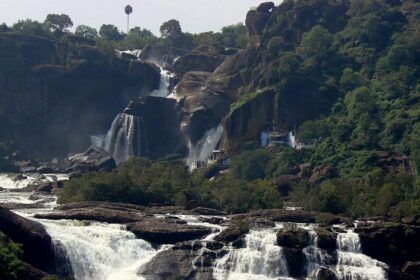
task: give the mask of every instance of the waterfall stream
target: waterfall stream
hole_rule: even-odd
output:
[[[272,228],[252,228],[244,238],[244,247],[237,249],[229,245],[222,250],[226,252],[216,257],[213,262],[213,276],[215,280],[275,280],[298,279],[317,279],[318,274],[321,269],[326,269],[335,274],[338,280],[387,280],[387,265],[371,258],[363,254],[360,239],[354,229],[343,226],[337,226],[337,250],[328,252],[318,247],[318,237],[316,233],[317,224],[292,224],[278,223]],[[35,175],[21,178],[17,180],[8,175],[0,173],[0,203],[18,204],[23,205],[21,209],[13,211],[29,219],[35,220],[43,224],[53,240],[58,257],[57,261],[61,271],[71,272],[77,280],[125,280],[144,279],[136,273],[147,263],[162,250],[167,250],[169,246],[164,246],[157,249],[148,242],[137,238],[123,226],[119,225],[87,221],[83,222],[71,220],[41,220],[33,218],[34,214],[50,212],[56,205],[56,197],[51,195],[17,191],[35,182],[44,182],[68,179],[66,175]],[[296,278],[291,277],[289,272],[288,257],[284,248],[277,245],[277,232],[286,226],[298,227],[307,231],[309,235],[309,245],[302,250],[304,261],[302,269],[307,276]],[[195,268],[195,264],[203,260],[202,256],[211,253],[206,246],[225,226],[206,223],[201,221],[199,216],[189,215],[171,215],[193,226],[204,226],[210,228],[214,231],[202,240],[192,241],[204,244],[191,265]],[[25,205],[31,205],[37,207],[23,207]]]

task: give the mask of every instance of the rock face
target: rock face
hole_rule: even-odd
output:
[[[55,273],[55,256],[53,248],[53,244],[51,238],[41,224],[26,219],[15,214],[10,211],[0,207],[0,231],[1,231],[8,236],[16,243],[22,244],[24,252],[23,259],[36,268],[51,273]]]
[[[225,57],[217,54],[201,53],[191,53],[186,55],[182,56],[176,60],[173,66],[173,69],[177,76],[181,77],[188,72],[194,71],[209,72],[213,72],[225,59]]]
[[[211,230],[209,228],[198,226],[191,226],[184,224],[179,224],[172,220],[164,219],[158,219],[151,217],[145,217],[138,222],[132,223],[127,225],[127,230],[133,232],[137,237],[145,240],[155,244],[174,244],[179,242],[198,239],[203,237],[211,233]]]
[[[158,254],[148,263],[139,270],[138,275],[142,276],[149,280],[185,279],[186,280],[194,279],[199,280],[213,280],[212,271],[212,262],[216,257],[216,253],[212,250],[217,250],[221,247],[211,248],[212,251],[201,251],[201,250],[205,244],[189,243],[179,243],[172,248],[164,251]],[[209,245],[206,246],[209,250]]]
[[[186,141],[180,130],[181,123],[180,114],[178,110],[176,101],[172,99],[148,96],[131,102],[122,113],[138,117],[140,128],[133,133],[139,134],[140,146],[138,147],[137,156],[150,157],[148,158],[156,159],[171,154],[186,154],[187,150],[186,145]]]
[[[317,235],[318,239],[317,240],[317,246],[322,249],[329,251],[331,251],[336,250],[337,246],[336,240],[338,235],[334,232],[325,228],[316,228],[315,231]]]
[[[92,41],[80,39],[69,34],[56,41],[34,36],[30,36],[7,33],[0,33],[0,59],[3,63],[0,72],[1,79],[0,86],[0,110],[4,113],[0,130],[0,137],[6,141],[12,141],[23,154],[42,159],[49,160],[56,157],[63,157],[70,153],[76,153],[90,146],[90,135],[104,134],[117,113],[122,110],[129,100],[138,96],[141,92],[159,88],[160,70],[148,64],[135,61],[116,58],[99,50]],[[19,103],[19,111],[15,108]]]
[[[284,229],[280,229],[277,233],[277,244],[280,246],[290,248],[299,249],[303,249],[303,248],[308,246],[310,241],[308,232],[306,230],[299,228],[282,228]]]
[[[420,238],[420,227],[403,224],[380,222],[372,224],[359,225],[355,230],[359,235],[360,237],[363,253],[374,258],[390,265],[395,269],[401,271],[401,270],[407,261],[414,261],[420,259]]]
[[[106,151],[96,146],[92,146],[82,154],[77,154],[69,158],[71,166],[68,170],[70,172],[90,172],[94,171],[99,172],[110,171],[116,168],[116,163],[112,156]]]
[[[246,24],[248,33],[248,37],[250,38],[249,42],[249,47],[258,48],[261,44],[261,37],[268,21],[271,15],[270,9],[274,8],[274,3],[269,2],[267,3],[263,3],[255,10],[249,11],[246,17]]]

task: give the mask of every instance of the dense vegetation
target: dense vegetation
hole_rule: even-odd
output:
[[[257,81],[257,89],[241,95],[231,107],[232,110],[253,99],[260,89],[273,88],[281,94],[294,96],[317,95],[317,103],[312,105],[322,112],[321,116],[305,122],[297,127],[299,140],[316,139],[318,144],[314,149],[301,151],[288,148],[246,149],[234,157],[230,171],[209,181],[215,167],[189,175],[179,162],[154,162],[138,159],[128,162],[112,174],[91,174],[69,183],[61,194],[61,202],[84,200],[111,200],[143,204],[158,203],[186,205],[188,201],[197,200],[200,204],[235,212],[258,208],[280,207],[284,200],[293,201],[308,209],[338,213],[356,217],[378,215],[400,217],[420,213],[420,105],[419,68],[416,62],[420,61],[419,48],[420,44],[418,4],[414,1],[354,0],[349,2],[313,0],[309,1],[285,1],[277,18],[266,27],[258,51],[265,55],[267,62]],[[242,26],[226,28],[222,34],[203,33],[195,36],[195,42],[217,45],[244,46],[243,37],[236,35],[227,42],[228,34],[237,34]],[[175,46],[184,44],[189,34],[183,34],[174,20],[162,26],[162,41]],[[301,163],[310,166],[311,173],[307,177],[299,173]],[[326,176],[317,175],[322,169],[330,170]],[[285,180],[291,176],[297,180]]]
[[[10,241],[4,234],[0,232],[0,279],[16,280],[21,279],[24,269],[26,265],[21,259],[23,252],[20,246]]]

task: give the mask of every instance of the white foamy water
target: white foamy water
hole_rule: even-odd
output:
[[[149,94],[151,96],[165,98],[169,98],[171,94],[169,91],[170,81],[174,74],[160,67],[161,78],[160,79],[160,84],[159,89],[157,89],[153,91]]]
[[[207,162],[208,160],[219,143],[223,133],[223,127],[224,126],[220,125],[207,131],[203,136],[194,146],[189,143],[189,154],[186,159],[186,163],[191,167],[194,162]]]
[[[277,246],[276,237],[276,233],[283,225],[277,225],[276,228],[251,230],[245,237],[246,247],[244,248],[235,250],[231,249],[230,252],[216,262],[213,276],[218,280],[233,280],[240,279],[255,280],[278,279],[289,279],[287,265],[285,257],[283,253],[283,248]]]
[[[64,248],[67,256],[71,263],[72,270],[76,279],[85,280],[116,280],[125,279],[130,280],[143,278],[137,275],[137,270],[159,252],[151,247],[150,243],[140,239],[136,239],[135,235],[125,230],[119,225],[115,225],[100,223],[92,223],[86,226],[79,222],[65,221],[42,221],[48,232],[53,238],[55,244],[58,244]]]
[[[362,254],[361,249],[361,245],[359,235],[349,228],[345,233],[339,233],[337,239],[337,244],[338,248],[337,252],[338,256],[338,262],[335,268],[339,280],[369,280],[373,279],[378,280],[383,280],[387,279],[386,269],[387,265]]]

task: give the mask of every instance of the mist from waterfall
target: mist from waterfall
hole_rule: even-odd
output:
[[[219,143],[223,133],[223,127],[224,126],[220,125],[207,131],[199,141],[195,145],[189,144],[189,154],[186,160],[188,166],[191,166],[193,162],[198,162],[196,161],[205,162],[211,157],[212,153],[216,148]]]

